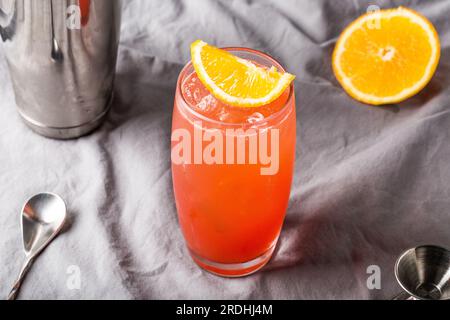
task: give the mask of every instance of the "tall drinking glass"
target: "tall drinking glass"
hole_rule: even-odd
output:
[[[281,231],[289,200],[294,167],[296,138],[296,116],[294,86],[290,87],[281,97],[271,104],[256,108],[239,108],[226,105],[212,96],[198,78],[190,62],[180,74],[175,99],[172,133],[172,168],[174,191],[180,224],[191,256],[199,266],[215,274],[228,277],[236,277],[248,275],[262,268],[271,258]],[[267,68],[275,67],[284,73],[283,67],[270,56],[254,50],[242,48],[226,48],[232,54]]]

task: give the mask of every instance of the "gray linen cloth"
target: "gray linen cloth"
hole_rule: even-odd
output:
[[[403,250],[421,244],[450,245],[450,0],[394,1],[330,0],[132,0],[124,1],[122,35],[118,65],[115,103],[106,124],[93,135],[74,141],[62,142],[45,139],[30,132],[21,121],[16,111],[11,83],[2,49],[0,55],[0,296],[6,296],[24,259],[20,234],[19,213],[23,202],[32,194],[43,191],[58,192],[68,201],[71,221],[65,232],[37,260],[24,283],[20,297],[24,299],[334,299],[388,299],[399,291],[393,272],[394,260]],[[286,221],[275,257],[263,271],[247,278],[230,280],[218,278],[199,269],[189,258],[178,223],[172,190],[170,163],[171,119],[176,80],[183,65],[190,59],[189,46],[197,38],[219,46],[245,46],[266,51],[281,61],[290,72],[297,75],[298,142],[294,184]],[[429,18],[437,28],[442,42],[442,59],[437,73],[429,86],[417,96],[399,105],[388,107],[370,107],[350,99],[339,86],[332,73],[330,57],[336,39],[345,26],[374,4],[387,8],[401,5],[414,8]],[[367,268],[372,265],[381,267],[381,290],[369,290],[366,284],[368,277]],[[79,290],[70,285],[78,271],[81,279]]]

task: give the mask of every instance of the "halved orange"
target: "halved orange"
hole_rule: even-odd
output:
[[[268,69],[258,66],[251,61],[237,57],[226,51],[212,46],[200,40],[196,40],[191,46],[191,53],[193,66],[199,78],[203,84],[216,98],[229,105],[240,107],[259,107],[268,104],[278,99],[288,88],[296,77],[288,73],[281,73],[274,67]]]
[[[382,10],[366,14],[359,18],[347,27],[339,38],[333,54],[333,67],[336,77],[347,93],[355,99],[368,104],[378,105],[398,103],[412,97],[424,88],[432,78],[438,65],[440,57],[440,44],[438,35],[433,25],[425,17],[410,9],[401,7],[394,9]]]

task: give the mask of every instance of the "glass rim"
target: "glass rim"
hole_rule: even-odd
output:
[[[184,81],[190,74],[186,74],[189,68],[193,67],[192,60],[185,65],[180,73],[177,83],[177,91],[175,99],[177,103],[178,98],[180,98],[183,104],[183,109],[187,109],[193,116],[199,120],[225,127],[239,127],[246,126],[254,128],[264,126],[277,118],[282,116],[289,111],[289,106],[291,105],[294,98],[295,92],[294,81],[289,88],[289,97],[282,108],[259,123],[231,123],[209,118],[193,109],[190,104],[186,100],[182,91],[182,85]],[[279,70],[284,73],[287,72],[283,66],[274,58],[268,54],[259,50],[243,47],[224,47],[220,49],[230,52],[246,52],[263,58],[268,60]]]

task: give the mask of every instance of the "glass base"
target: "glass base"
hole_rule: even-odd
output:
[[[211,273],[222,277],[231,278],[244,277],[252,274],[258,271],[266,265],[270,260],[275,249],[276,245],[275,243],[272,247],[263,254],[257,258],[247,262],[234,264],[225,264],[221,263],[213,262],[201,257],[196,254],[191,250],[189,250],[192,258],[195,262],[199,266],[206,271]]]

